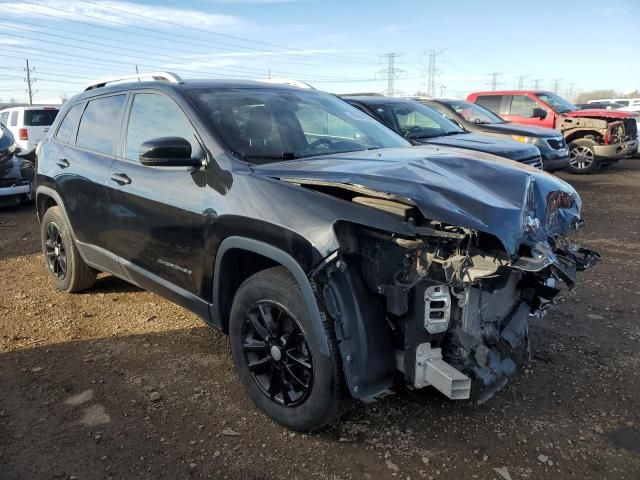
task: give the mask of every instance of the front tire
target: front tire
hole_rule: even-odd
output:
[[[57,289],[69,293],[82,291],[91,287],[96,279],[96,273],[87,266],[77,249],[71,233],[71,229],[59,206],[55,206],[48,209],[43,216],[41,226],[41,241],[45,264],[49,277]]]
[[[580,174],[592,174],[597,172],[602,165],[596,155],[594,147],[597,143],[593,140],[589,139],[577,139],[569,144],[570,154],[570,162],[567,170],[573,173]]]
[[[239,288],[235,296],[230,316],[229,331],[232,354],[238,375],[256,406],[277,422],[291,429],[299,431],[311,431],[322,427],[339,417],[349,405],[349,395],[346,388],[343,371],[333,328],[319,304],[322,324],[318,330],[310,314],[299,286],[288,270],[282,267],[276,267],[253,274]],[[323,353],[322,343],[329,345],[329,354]],[[319,330],[323,338],[312,335]]]

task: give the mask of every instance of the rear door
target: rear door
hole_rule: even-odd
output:
[[[204,158],[196,131],[184,112],[174,99],[163,93],[152,91],[142,91],[132,95],[122,136],[123,144],[109,174],[109,185],[114,188],[111,206],[117,222],[117,242],[114,246],[126,277],[142,287],[171,296],[175,286],[201,297],[204,273],[211,265],[205,265],[205,229],[208,224],[208,217],[203,213],[204,197],[206,189],[205,170],[189,167],[155,167],[142,165],[138,159],[140,147],[143,142],[163,137],[181,137],[191,142],[193,157]]]
[[[62,147],[57,153],[52,173],[64,202],[65,208],[82,254],[91,263],[103,266],[117,274],[118,261],[113,255],[114,245],[118,240],[114,232],[113,214],[108,190],[110,186],[107,182],[108,173],[116,153],[127,94],[117,94],[94,98],[85,103],[81,103],[71,108],[61,123],[54,137],[56,141],[62,143]],[[77,130],[74,124],[80,116]]]
[[[58,108],[45,108],[39,109],[25,109],[23,115],[23,123],[22,128],[26,128],[28,143],[28,150],[35,148],[49,130],[50,127],[55,119],[58,112]]]

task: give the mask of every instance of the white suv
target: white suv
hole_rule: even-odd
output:
[[[53,122],[59,110],[59,107],[13,107],[0,111],[0,123],[4,124],[11,132],[15,138],[16,142],[20,149],[26,152],[36,148],[38,143],[44,136]]]

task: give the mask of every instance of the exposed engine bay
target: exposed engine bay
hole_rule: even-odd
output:
[[[402,236],[342,222],[336,228],[341,247],[315,279],[323,289],[327,310],[339,321],[343,309],[337,299],[336,290],[347,288],[357,292],[361,302],[367,303],[368,315],[383,315],[393,351],[394,366],[402,375],[408,389],[419,389],[431,385],[452,399],[474,399],[483,403],[505,385],[521,366],[529,362],[531,354],[528,321],[530,316],[543,316],[554,303],[563,282],[570,290],[574,285],[576,273],[596,264],[601,257],[570,242],[571,233],[580,227],[579,199],[566,192],[554,192],[548,196],[544,224],[535,214],[533,184],[526,201],[523,240],[515,254],[509,255],[495,236],[470,229],[424,219],[415,207],[395,200],[356,195],[350,199],[354,202],[401,215],[416,233],[413,237]],[[343,274],[362,279],[365,288],[358,288],[358,281],[353,279],[345,283],[339,279]],[[363,319],[370,327],[375,321],[366,315]],[[354,355],[346,354],[345,361],[352,364]],[[337,337],[344,339],[350,335],[342,331]],[[380,351],[370,351],[370,356],[379,355]]]
[[[637,138],[637,124],[634,118],[628,118],[622,119],[588,116],[590,117],[568,117],[563,119],[559,126],[560,130],[568,143],[569,142],[579,138],[588,138],[593,140],[602,145],[622,145]]]

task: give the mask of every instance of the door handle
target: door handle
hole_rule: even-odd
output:
[[[65,158],[61,158],[57,160],[56,163],[60,168],[66,168],[70,166],[70,162],[66,159]]]
[[[131,184],[132,180],[125,174],[121,173],[115,173],[111,174],[110,179],[111,180],[122,186],[122,185],[126,185]]]

